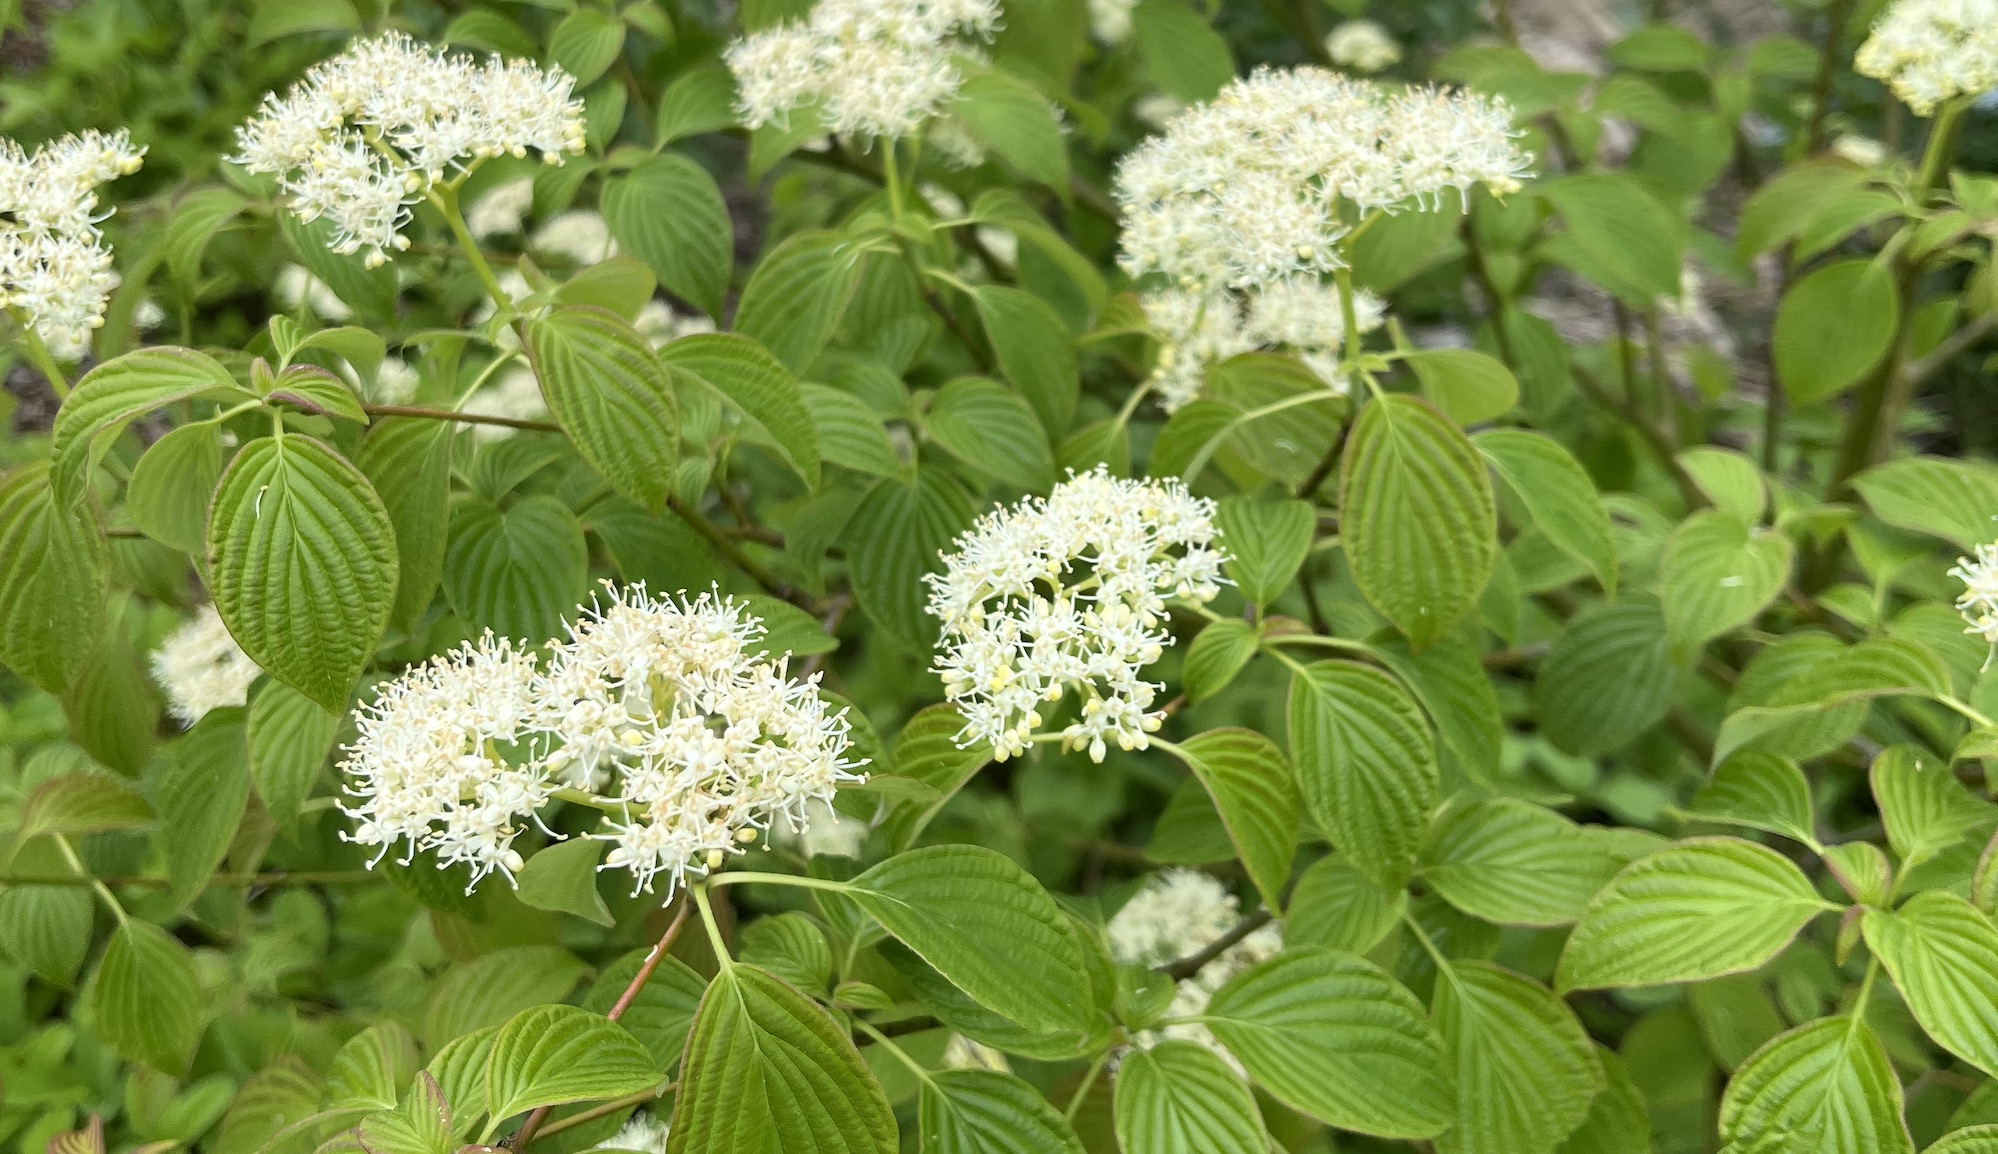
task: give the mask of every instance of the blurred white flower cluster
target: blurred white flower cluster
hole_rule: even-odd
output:
[[[1172,869],[1155,875],[1111,918],[1106,930],[1113,959],[1119,963],[1153,968],[1199,952],[1223,937],[1242,920],[1237,900],[1217,879],[1194,869]],[[1282,929],[1272,922],[1257,928],[1188,978],[1181,980],[1167,1017],[1195,1017],[1204,1012],[1214,993],[1233,976],[1277,954],[1283,947]],[[1135,1035],[1134,1044],[1147,1048],[1166,1039],[1190,1040],[1217,1052],[1240,1070],[1239,1066],[1202,1023],[1179,1023]]]
[[[635,894],[666,874],[669,894],[688,878],[717,868],[781,816],[802,826],[808,803],[829,801],[839,781],[857,781],[844,711],[829,713],[813,679],[800,683],[748,648],[764,630],[738,603],[705,594],[693,600],[654,599],[640,585],[614,592],[569,626],[570,640],[552,643],[545,669],[533,653],[487,637],[401,675],[359,716],[359,736],[344,763],[358,844],[435,851],[440,866],[466,861],[474,881],[495,870],[511,878],[523,863],[512,843],[558,790],[579,789],[608,814],[602,839],[614,844],[602,867],[628,869],[636,878]]]
[[[145,149],[133,146],[123,130],[109,135],[93,131],[63,137],[28,153],[12,139],[0,138],[0,307],[15,312],[59,361],[79,360],[87,351],[94,330],[102,325],[107,298],[119,283],[110,250],[101,242],[96,186],[139,169]]]
[[[611,1137],[589,1149],[593,1151],[614,1151],[632,1154],[664,1154],[669,1134],[669,1125],[642,1107],[630,1116],[626,1123]]]
[[[817,107],[826,130],[838,135],[894,140],[914,135],[955,96],[963,81],[962,60],[976,58],[976,42],[990,36],[999,25],[999,0],[819,0],[806,18],[755,32],[732,43],[724,56],[738,86],[738,110],[745,125],[785,124],[789,113],[808,106]]]
[[[299,218],[309,222],[325,215],[333,224],[331,248],[342,253],[365,251],[368,265],[378,265],[409,244],[402,232],[413,205],[435,184],[483,159],[536,152],[552,164],[584,149],[582,102],[572,97],[573,78],[558,68],[544,69],[529,61],[494,59],[481,63],[466,55],[445,53],[394,32],[350,46],[346,52],[314,67],[282,97],[269,93],[257,115],[238,129],[238,162],[253,172],[275,175]]]
[[[1190,495],[1177,480],[1119,480],[1100,467],[1056,485],[1051,493],[990,514],[958,539],[942,573],[930,575],[929,611],[943,622],[936,669],[966,722],[959,741],[990,743],[1001,761],[1024,751],[1043,720],[1040,709],[1072,689],[1080,695],[1080,715],[1061,734],[1062,745],[1103,761],[1110,741],[1124,749],[1145,748],[1165,713],[1151,708],[1160,686],[1139,676],[1172,641],[1163,621],[1169,596],[1202,604],[1220,591],[1222,554],[1215,546],[1214,504]]]
[[[1345,326],[1336,287],[1316,280],[1280,281],[1248,297],[1246,310],[1240,296],[1225,291],[1199,292],[1170,288],[1145,294],[1141,299],[1146,319],[1161,344],[1151,381],[1166,412],[1176,412],[1199,396],[1209,367],[1232,356],[1260,349],[1284,349],[1295,352],[1333,391],[1343,394],[1351,389],[1339,359]],[[1385,304],[1371,293],[1358,289],[1353,302],[1357,329],[1364,334],[1378,328],[1385,319]]]
[[[1953,97],[1979,95],[1998,85],[1998,0],[1897,0],[1875,25],[1855,56],[1855,70],[1883,82],[1918,116],[1931,116],[1939,104]]]
[[[1185,111],[1123,160],[1114,189],[1124,215],[1121,264],[1133,278],[1157,272],[1182,287],[1253,289],[1295,277],[1314,278],[1341,265],[1338,243],[1350,229],[1341,205],[1358,212],[1439,206],[1446,189],[1464,194],[1481,182],[1500,194],[1517,190],[1531,158],[1518,150],[1507,104],[1466,91],[1430,88],[1396,91],[1318,68],[1264,69],[1225,88],[1214,100]]]
[[[185,726],[191,726],[212,709],[246,704],[249,687],[262,672],[235,641],[213,605],[204,605],[195,616],[166,636],[150,658],[153,677],[165,692],[170,713]]]
[[[1138,0],[1088,0],[1087,6],[1092,34],[1104,44],[1119,45],[1129,40],[1134,30],[1133,12]]]
[[[1965,583],[1965,590],[1955,604],[1967,623],[1966,633],[1979,635],[1991,645],[1998,646],[1998,542],[1976,546],[1974,558],[1959,558],[1958,563],[1947,574]]]
[[[1370,20],[1361,19],[1342,22],[1325,37],[1325,52],[1333,63],[1360,73],[1371,74],[1392,66],[1402,58],[1400,46],[1380,25]]]

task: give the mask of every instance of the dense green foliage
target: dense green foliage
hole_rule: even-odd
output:
[[[444,1154],[477,1143],[563,1154],[632,1138],[634,1110],[671,1125],[640,1154],[977,1152],[1574,1154],[1998,1152],[1998,670],[1954,564],[1998,535],[1998,436],[1980,344],[1998,325],[1992,115],[1961,95],[1921,117],[1851,65],[1881,2],[1790,3],[1792,35],[1721,44],[1671,2],[1608,49],[1600,74],[1545,70],[1517,46],[1510,6],[1346,0],[1140,0],[1120,44],[1092,35],[1086,0],[1015,0],[948,112],[976,157],[825,135],[815,110],[746,130],[723,53],[732,38],[805,13],[803,0],[85,0],[66,11],[0,2],[0,130],[29,146],[67,131],[129,129],[146,165],[99,192],[120,281],[88,357],[59,366],[12,309],[0,450],[0,1140],[9,1151]],[[802,835],[754,829],[669,898],[600,863],[620,809],[571,784],[517,831],[518,863],[485,877],[360,843],[341,752],[384,685],[487,630],[531,650],[563,635],[600,584],[731,594],[768,629],[758,648],[845,709],[865,772]],[[1198,398],[1166,415],[1147,390],[1165,346],[1118,257],[1117,162],[1163,121],[1258,67],[1329,64],[1326,31],[1369,15],[1402,50],[1380,81],[1460,84],[1507,101],[1535,171],[1520,190],[1349,220],[1336,279],[1347,313],[1337,389],[1293,350],[1240,352],[1205,368]],[[1174,598],[1155,665],[1164,724],[1143,749],[1038,739],[1012,758],[970,738],[938,672],[929,583],[977,520],[1098,468],[1211,497],[1227,583],[1216,598]],[[587,147],[558,166],[501,155],[420,200],[386,264],[332,251],[268,178],[231,161],[235,128],[314,63],[384,30],[565,68],[583,102]],[[210,603],[258,674],[246,697],[179,717],[160,644]],[[1114,919],[1169,866],[1218,879],[1205,924]],[[522,201],[510,225],[478,227],[482,199],[512,184]],[[1360,338],[1354,287],[1386,302],[1388,324]],[[1042,704],[1044,737],[1080,721],[1075,694]]]

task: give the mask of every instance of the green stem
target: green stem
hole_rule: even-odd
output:
[[[36,369],[42,373],[55,393],[59,402],[66,399],[70,391],[68,379],[33,326],[19,309],[10,307],[9,312],[13,318],[21,335],[21,346]]]
[[[1072,1097],[1064,1113],[1065,1120],[1073,1123],[1095,1082],[1107,1064],[1112,1052],[1107,1048],[1095,1058]]]
[[[1854,0],[1832,0],[1827,12],[1826,36],[1820,47],[1818,67],[1813,86],[1811,117],[1807,129],[1804,152],[1806,156],[1815,154],[1824,144],[1825,129],[1835,78],[1844,58],[1841,49],[1847,24]]]
[[[720,966],[725,971],[732,969],[735,963],[713,913],[707,892],[709,883],[704,881],[689,886]]]
[[[1980,728],[1987,729],[1998,729],[1998,724],[1967,703],[1951,695],[1945,695],[1936,699],[1941,704],[1956,712]]]
[[[1368,643],[1317,634],[1289,634],[1265,638],[1261,641],[1264,646],[1297,645],[1316,646],[1349,652],[1370,657],[1378,657],[1378,650]]]
[[[483,284],[502,321],[510,321],[514,315],[514,306],[509,296],[502,290],[495,274],[466,225],[460,208],[456,187],[434,183],[427,192],[428,197],[444,218],[460,248]]]
[[[706,884],[711,887],[720,887],[735,884],[753,883],[789,886],[840,893],[852,893],[857,887],[850,883],[800,875],[747,871],[730,871],[711,875]]]
[[[857,1017],[852,1019],[853,1026],[882,1046],[898,1059],[924,1083],[933,1084],[934,1080],[930,1072],[918,1063],[888,1036],[868,1022]]]
[[[577,1126],[593,1121],[621,1110],[657,1099],[677,1086],[677,1082],[670,1082],[606,1102],[539,1127],[532,1137],[545,1138]]]
[[[1448,960],[1435,945],[1412,912],[1403,911],[1402,919],[1437,966],[1439,974],[1446,975],[1451,973]]]
[[[899,224],[904,214],[904,209],[898,169],[896,140],[889,138],[883,140],[883,180],[888,196],[892,221]]]
[[[1350,368],[1355,369],[1361,354],[1361,336],[1356,318],[1355,291],[1350,267],[1342,264],[1334,273],[1343,324],[1344,356]]]
[[[1926,200],[1928,194],[1940,187],[1945,181],[1955,156],[1961,120],[1971,102],[1970,97],[1957,97],[1946,101],[1939,107],[1931,128],[1915,187],[1918,200]]]
[[[79,878],[87,878],[98,896],[115,916],[122,927],[130,920],[122,905],[108,887],[100,880],[92,877],[65,836],[61,834],[53,834],[53,838],[66,862]]]
[[[1244,413],[1232,419],[1229,424],[1208,439],[1182,472],[1182,479],[1189,482],[1198,476],[1228,436],[1239,428],[1263,417],[1304,404],[1342,399],[1342,395],[1327,389],[1300,393]],[[1371,387],[1372,378],[1362,375]]]
[[[1852,1017],[1855,1027],[1864,1022],[1873,986],[1880,968],[1878,956],[1871,956],[1855,1001],[1853,1006]]]

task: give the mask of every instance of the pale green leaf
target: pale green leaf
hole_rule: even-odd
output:
[[[1626,863],[1595,827],[1581,827],[1554,811],[1517,799],[1493,798],[1446,808],[1431,826],[1421,851],[1421,876],[1434,890],[1461,911],[1501,925],[1554,926],[1576,922],[1589,900]]]
[[[621,1097],[661,1083],[665,1079],[645,1048],[622,1027],[602,1016],[574,1006],[555,1004],[530,1008],[508,1021],[495,1036],[486,1074],[486,1090],[489,1113],[494,1122],[543,1106]]]
[[[90,1012],[96,1032],[120,1055],[174,1076],[185,1072],[203,1028],[204,1005],[193,962],[186,948],[164,930],[148,922],[133,919],[122,922],[112,935],[91,984]]]
[[[1434,1000],[1435,1023],[1455,1078],[1457,1093],[1457,1125],[1437,1138],[1437,1149],[1445,1154],[1508,1154],[1523,1150],[1547,1150],[1581,1125],[1606,1081],[1592,1043],[1571,1009],[1543,986],[1493,965],[1472,961],[1456,961],[1437,979]]]
[[[622,247],[648,264],[664,288],[718,317],[732,266],[734,232],[729,213],[712,175],[691,160],[672,152],[646,158],[629,170],[606,180],[600,205],[606,222]],[[688,95],[688,82],[720,72],[723,96],[720,124],[713,124],[714,113],[674,125],[662,121],[661,132],[704,131],[734,123],[727,102],[727,73],[714,69],[693,69],[674,81],[662,99],[662,107]],[[683,104],[681,111],[691,117],[694,109]]]
[[[1433,738],[1422,712],[1394,680],[1371,667],[1337,660],[1318,662],[1292,678],[1287,718],[1293,759],[1304,804],[1314,820],[1356,867],[1386,885],[1397,886],[1404,880],[1441,791]]]
[[[1084,1148],[1067,1120],[1038,1091],[1010,1073],[978,1069],[940,1071],[921,1083],[918,1112],[922,1149],[927,1154],[1014,1154],[1026,1151],[1049,1154],[1082,1154]]]
[[[1268,738],[1250,729],[1221,728],[1201,732],[1175,748],[1208,792],[1231,837],[1241,861],[1269,909],[1280,910],[1296,849],[1302,806],[1296,782],[1282,751]]]
[[[1221,1057],[1202,1046],[1186,1041],[1165,1041],[1149,1049],[1131,1048],[1117,1066],[1115,1088],[1116,1135],[1123,1150],[1138,1154],[1266,1154],[1271,1144],[1251,1091]]]
[[[1617,575],[1616,557],[1609,517],[1587,472],[1558,441],[1525,429],[1491,429],[1474,436],[1473,442],[1534,518],[1532,524],[1560,550],[1590,566],[1605,590],[1614,595]]]
[[[1835,1150],[1855,1154],[1913,1154],[1914,1147],[1902,1117],[1902,1088],[1875,1033],[1859,1017],[1836,1017],[1810,1021],[1771,1040],[1737,1070],[1721,1101],[1718,1125],[1721,1140],[1748,1151],[1760,1143],[1797,1151]]]

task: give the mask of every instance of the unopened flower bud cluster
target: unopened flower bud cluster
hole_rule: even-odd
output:
[[[837,135],[894,140],[915,135],[955,97],[963,81],[962,61],[976,58],[976,44],[997,30],[1000,13],[998,0],[820,0],[804,20],[787,22],[736,40],[724,55],[738,85],[738,110],[745,125],[787,124],[790,112],[815,106],[826,130]]]
[[[331,247],[338,253],[364,252],[371,266],[409,245],[402,230],[428,187],[482,159],[535,152],[552,164],[585,148],[582,102],[572,97],[573,78],[558,68],[543,69],[529,61],[492,59],[482,63],[467,55],[444,53],[396,32],[355,44],[339,56],[318,65],[282,97],[270,93],[256,116],[238,129],[238,162],[253,172],[275,175],[301,220],[329,219],[333,224]]]
[[[1113,479],[1102,467],[1059,483],[1046,499],[1033,498],[988,515],[958,540],[943,573],[931,575],[930,611],[944,623],[936,669],[965,719],[961,742],[989,742],[999,760],[1022,753],[1044,720],[1042,712],[1072,690],[1080,697],[1080,716],[1060,733],[1062,744],[1102,761],[1111,742],[1126,750],[1145,748],[1165,713],[1152,707],[1160,686],[1140,676],[1172,640],[1164,622],[1168,597],[1202,604],[1219,593],[1222,554],[1215,546],[1214,503],[1191,496],[1178,481]]]
[[[1467,91],[1426,88],[1399,91],[1314,67],[1278,71],[1266,68],[1231,84],[1210,102],[1191,108],[1125,158],[1117,174],[1115,194],[1124,213],[1122,266],[1134,277],[1157,273],[1183,288],[1256,288],[1292,278],[1315,278],[1340,266],[1339,242],[1349,230],[1348,215],[1439,206],[1446,189],[1462,195],[1480,183],[1500,194],[1516,191],[1531,159],[1517,149],[1508,105]]]
[[[15,312],[59,361],[79,360],[88,350],[93,331],[102,325],[108,296],[119,284],[110,250],[101,242],[96,186],[138,169],[145,149],[133,146],[123,130],[109,135],[93,131],[63,137],[28,153],[12,140],[0,138],[0,308]]]
[[[1112,956],[1118,963],[1155,968],[1201,951],[1231,931],[1242,919],[1236,898],[1216,879],[1194,869],[1172,869],[1155,875],[1112,917],[1106,929]],[[1192,975],[1180,981],[1166,1017],[1190,1018],[1202,1015],[1216,990],[1240,972],[1277,954],[1283,947],[1282,929],[1273,923],[1259,927]],[[1193,1041],[1215,1051],[1240,1070],[1240,1066],[1203,1024],[1185,1021],[1135,1035],[1134,1043],[1144,1049],[1168,1039]]]
[[[1947,573],[1965,583],[1965,590],[1955,604],[1968,624],[1964,632],[1981,636],[1991,645],[1998,646],[1998,541],[1977,546],[1974,558],[1962,558]]]
[[[213,709],[246,704],[249,689],[262,671],[241,649],[212,605],[204,605],[194,617],[168,634],[151,656],[153,678],[166,694],[169,712],[185,726],[191,726]]]
[[[1254,293],[1200,292],[1169,288],[1145,294],[1141,301],[1148,322],[1160,344],[1151,382],[1165,411],[1174,413],[1199,396],[1210,367],[1233,356],[1262,349],[1282,349],[1297,353],[1330,390],[1344,395],[1351,387],[1339,360],[1345,327],[1337,287],[1318,281],[1280,281]],[[1364,334],[1382,325],[1386,306],[1376,295],[1358,289],[1353,302],[1357,329]]]
[[[764,630],[739,604],[706,594],[691,601],[653,597],[635,585],[613,593],[569,626],[569,640],[551,643],[548,662],[489,637],[413,670],[389,685],[360,718],[360,733],[345,762],[359,844],[436,851],[440,866],[464,860],[477,879],[494,870],[511,877],[523,864],[514,842],[559,789],[581,790],[607,812],[601,839],[612,843],[602,867],[629,870],[638,893],[664,874],[669,893],[690,877],[704,876],[781,817],[802,825],[808,804],[828,801],[841,781],[857,781],[844,711],[829,712],[813,679],[799,683],[750,648]]]
[[[1998,0],[1897,0],[1875,25],[1855,56],[1855,70],[1883,82],[1918,116],[1931,116],[1938,105],[1950,98],[1983,94],[1998,85]]]

